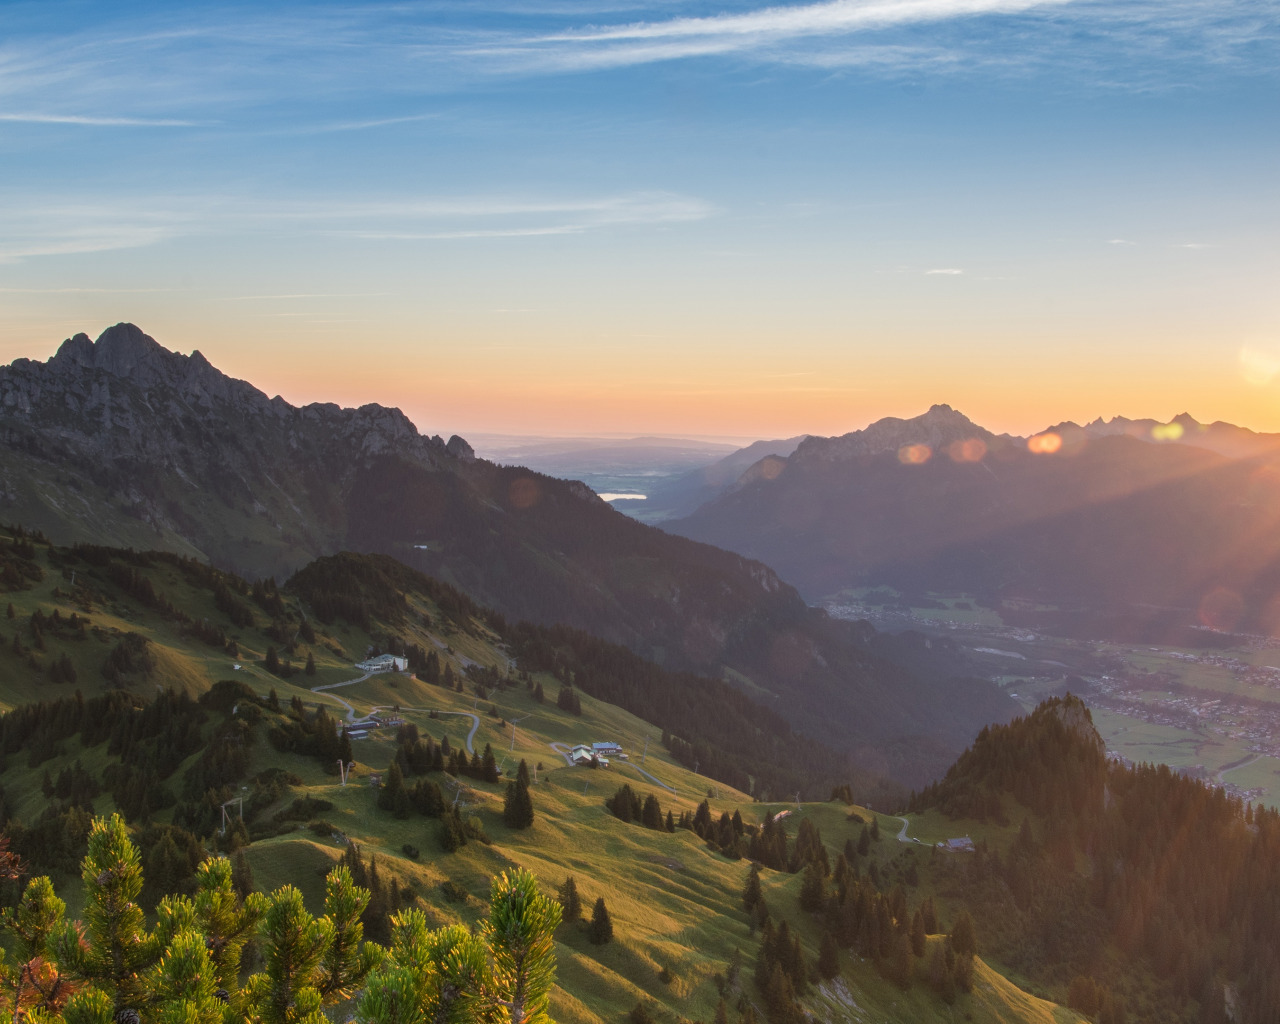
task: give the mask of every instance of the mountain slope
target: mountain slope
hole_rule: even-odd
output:
[[[4,515],[45,531],[54,539],[165,548],[204,559],[249,576],[285,575],[315,557],[346,549],[383,552],[461,588],[509,618],[579,627],[675,669],[726,676],[809,732],[879,768],[900,767],[913,782],[942,767],[980,725],[1009,717],[1015,707],[988,684],[957,678],[957,667],[936,660],[929,672],[905,671],[890,656],[904,641],[883,639],[868,627],[835,622],[810,608],[765,565],[632,522],[580,485],[475,459],[465,441],[421,437],[399,410],[311,405],[298,409],[218,373],[198,353],[186,357],[168,351],[131,325],[118,325],[94,343],[78,335],[44,365],[21,359],[0,372],[0,473]]]
[[[929,590],[971,594],[994,607],[1041,603],[1062,606],[1059,625],[1101,629],[1124,621],[1134,631],[1197,623],[1223,628],[1274,628],[1280,611],[1269,606],[1280,589],[1280,520],[1273,511],[1280,488],[1280,455],[1255,435],[1249,458],[1230,458],[1201,443],[1158,443],[1107,427],[1054,427],[1049,444],[993,435],[944,405],[912,420],[885,420],[840,438],[809,438],[788,460],[763,461],[746,474],[737,489],[667,529],[767,561],[813,600],[851,586],[886,584],[917,595]],[[1217,424],[1208,432],[1221,440],[1230,433]],[[1178,428],[1194,434],[1190,420]]]
[[[1247,807],[1238,799],[1157,765],[1126,766],[1107,760],[1087,708],[1075,697],[1051,700],[1009,725],[984,730],[943,779],[912,799],[913,812],[932,808],[955,820],[950,835],[972,832],[978,852],[951,858],[938,882],[972,910],[985,953],[1101,1020],[1120,1020],[1115,1004],[1124,1004],[1132,1021],[1272,1020],[1280,1010],[1280,919],[1272,902],[1259,903],[1280,884],[1280,817],[1271,809]]]

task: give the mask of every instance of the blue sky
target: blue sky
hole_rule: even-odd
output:
[[[292,399],[401,404],[425,430],[435,431],[656,432],[753,436],[843,431],[945,400],[994,428],[1027,432],[1066,418],[1191,413],[1280,431],[1280,1],[936,0],[802,3],[474,3],[201,5],[9,2],[0,14],[0,358],[46,357],[64,336],[129,319],[179,351],[199,348],[218,366]]]

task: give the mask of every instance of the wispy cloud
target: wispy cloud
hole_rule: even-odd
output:
[[[312,133],[316,134],[336,132],[358,131],[428,120],[438,117],[438,115],[430,113],[380,118],[365,120],[327,124],[322,124],[298,130],[302,133]]]
[[[841,0],[751,5],[749,0],[719,0],[723,12],[695,17],[676,14],[686,3],[628,2],[513,4],[414,4],[233,8],[179,6],[140,16],[128,13],[76,30],[11,35],[0,42],[0,120],[105,127],[186,127],[273,122],[287,133],[348,132],[410,124],[434,115],[405,111],[406,97],[457,92],[496,76],[579,73],[663,62],[719,58],[829,70],[856,68],[870,74],[947,74],[968,70],[1021,74],[1036,67],[1084,69],[1091,87],[1146,86],[1162,73],[1165,86],[1185,87],[1187,67],[1219,66],[1272,75],[1280,39],[1280,8],[1274,0]],[[299,108],[313,111],[298,124],[292,118]],[[351,111],[346,119],[334,119],[333,110]]]
[[[948,275],[952,276],[965,274],[963,269],[955,268],[937,268],[924,271],[926,275]]]
[[[571,198],[475,197],[409,197],[399,200],[353,201],[346,197],[285,201],[202,196],[155,197],[144,201],[42,202],[16,196],[0,201],[0,216],[7,228],[0,246],[0,262],[13,262],[28,258],[135,248],[185,236],[236,233],[359,237],[371,241],[437,241],[570,235],[629,226],[657,226],[698,221],[714,215],[717,209],[699,198],[661,192]],[[302,298],[308,296],[276,295],[257,298]]]
[[[14,122],[40,124],[90,126],[97,127],[192,127],[200,125],[202,122],[178,119],[125,117],[110,117],[37,113],[0,113],[0,122]]]
[[[1114,246],[1133,246],[1137,244],[1136,242],[1120,238],[1108,239],[1106,244]]]
[[[822,3],[767,7],[743,13],[701,17],[683,17],[535,36],[500,46],[475,48],[476,54],[564,70],[586,70],[752,51],[764,51],[817,37],[835,37],[873,30],[980,15],[1021,13],[1030,9],[1064,5],[1072,0],[828,0]]]

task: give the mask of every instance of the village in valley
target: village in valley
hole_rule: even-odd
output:
[[[882,630],[910,629],[953,639],[965,647],[976,668],[991,677],[1028,712],[1046,697],[1072,692],[1086,701],[1112,758],[1124,763],[1166,763],[1175,770],[1248,801],[1276,805],[1280,800],[1280,638],[1251,635],[1225,635],[1206,628],[1189,628],[1186,640],[1203,646],[1153,645],[1056,637],[1024,626],[1003,624],[995,611],[977,607],[969,598],[933,595],[928,608],[906,608],[881,604],[869,595],[830,603],[827,611],[841,618],[865,618]]]

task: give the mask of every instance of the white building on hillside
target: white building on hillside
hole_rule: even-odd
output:
[[[356,664],[356,668],[369,673],[394,672],[402,672],[408,669],[408,663],[406,658],[388,654],[384,654]]]

